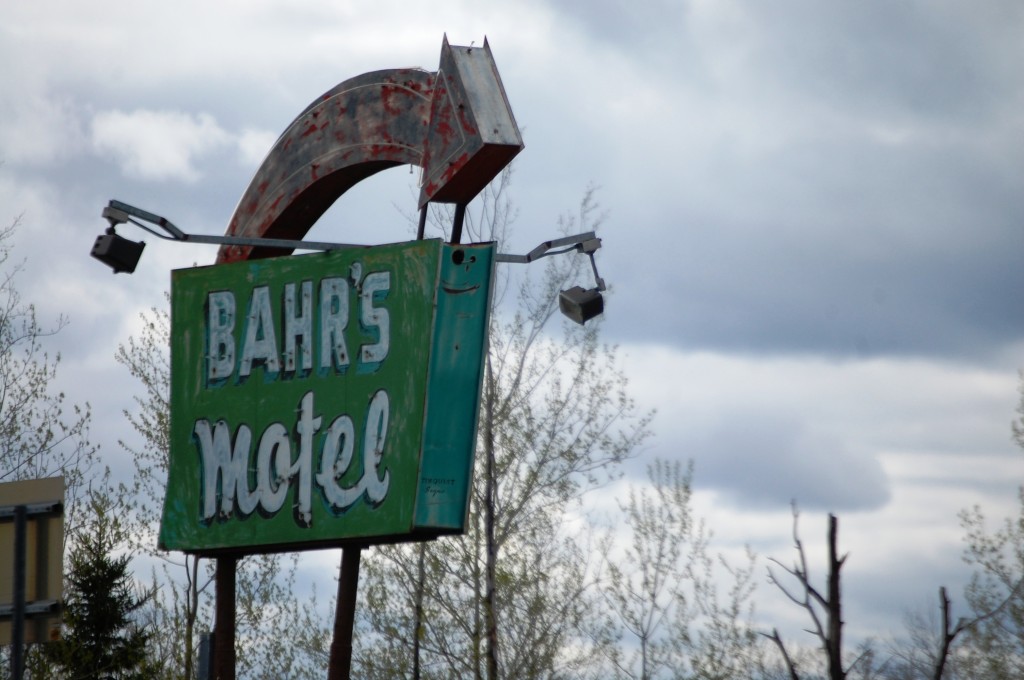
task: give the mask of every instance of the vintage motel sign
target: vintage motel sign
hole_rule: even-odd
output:
[[[493,265],[493,245],[450,245],[435,239],[177,270],[172,275],[171,455],[160,540],[162,548],[202,554],[315,548],[360,543],[425,539],[463,531],[467,515]]]

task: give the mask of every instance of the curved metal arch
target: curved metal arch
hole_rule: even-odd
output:
[[[231,236],[301,239],[330,206],[346,191],[360,181],[384,169],[405,164],[422,166],[429,121],[435,73],[415,69],[393,69],[367,73],[342,82],[309,105],[288,127],[277,141],[248,186],[235,210],[226,233]],[[242,246],[223,246],[217,255],[219,263],[285,254],[283,250]]]
[[[421,207],[432,201],[465,205],[522,150],[523,144],[486,39],[481,48],[452,46],[444,39],[437,73],[416,69],[392,69],[371,72],[346,80],[311,103],[283,132],[245,191],[229,223],[226,236],[299,240],[340,196],[358,182],[382,170],[404,164],[421,166],[424,178],[419,201]],[[286,249],[232,245],[220,248],[217,263],[287,254]]]

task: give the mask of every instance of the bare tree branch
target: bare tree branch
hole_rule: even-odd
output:
[[[800,680],[800,677],[796,669],[795,665],[786,648],[778,632],[776,627],[770,635],[766,633],[761,633],[766,637],[776,644],[779,649],[782,656],[791,680]]]
[[[827,581],[827,595],[824,595],[811,584],[805,549],[798,533],[798,511],[794,502],[793,507],[793,536],[798,561],[792,568],[784,566],[778,560],[770,559],[798,582],[801,595],[786,587],[769,568],[769,582],[776,586],[786,597],[806,611],[814,627],[807,631],[817,637],[826,657],[830,680],[845,680],[849,671],[842,666],[842,627],[841,590],[840,571],[849,555],[838,556],[837,546],[838,538],[838,519],[833,515],[829,515],[828,549],[829,553],[829,569]],[[780,648],[794,678],[794,672],[776,629],[768,639],[773,639]]]

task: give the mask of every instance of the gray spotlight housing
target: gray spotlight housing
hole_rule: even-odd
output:
[[[575,286],[559,293],[559,303],[560,311],[570,319],[582,325],[587,321],[603,313],[603,296],[598,288],[584,289],[579,286]]]
[[[92,256],[112,268],[114,273],[133,273],[140,259],[145,246],[145,242],[135,242],[118,235],[110,228],[106,233],[98,236],[91,252]]]

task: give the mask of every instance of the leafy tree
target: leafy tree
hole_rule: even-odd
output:
[[[990,532],[982,509],[978,506],[963,511],[960,516],[965,535],[964,561],[975,569],[964,594],[973,617],[959,620],[952,629],[961,635],[955,653],[951,654],[947,666],[946,678],[989,678],[996,680],[1024,677],[1024,486],[1018,492],[1020,502],[1018,515],[1004,520],[995,531]],[[1024,373],[1022,371],[1017,416],[1011,424],[1012,438],[1024,449]]]
[[[138,680],[155,677],[149,668],[146,647],[153,633],[139,625],[135,618],[140,609],[148,602],[149,594],[140,594],[135,587],[129,568],[130,554],[115,554],[124,545],[125,533],[120,521],[101,497],[94,497],[90,506],[95,518],[90,524],[90,531],[84,531],[71,552],[65,590],[64,629],[61,640],[45,645],[44,655],[60,669],[59,677],[89,680]]]
[[[189,555],[171,556],[156,550],[157,536],[168,464],[170,433],[170,377],[169,354],[170,322],[168,311],[154,308],[142,315],[143,325],[141,335],[129,338],[127,343],[118,347],[116,358],[142,386],[143,393],[134,397],[137,409],[123,414],[143,443],[140,447],[121,440],[120,445],[130,453],[135,472],[130,483],[122,487],[119,497],[134,525],[131,534],[132,547],[142,553],[160,557],[162,566],[152,574],[153,582],[166,587],[158,588],[151,617],[164,633],[154,644],[160,657],[168,661],[170,666],[182,669],[184,680],[191,680],[195,672],[197,640],[196,626],[202,604],[201,597],[211,585],[211,576],[200,568],[199,558]]]
[[[89,443],[90,406],[68,405],[64,394],[53,389],[60,360],[60,355],[52,356],[43,349],[45,339],[59,332],[69,321],[64,317],[58,318],[52,327],[45,327],[38,321],[34,305],[23,301],[14,281],[24,267],[24,262],[13,261],[13,238],[20,221],[16,219],[10,226],[0,229],[0,482],[64,475],[66,488],[65,521],[68,533],[74,533],[77,501],[96,461],[96,448]]]
[[[1017,518],[1008,518],[992,534],[987,530],[985,517],[978,505],[960,514],[966,534],[965,561],[974,567],[975,571],[965,591],[965,596],[970,609],[980,620],[965,632],[963,642],[955,659],[954,668],[960,677],[983,677],[998,680],[1024,677],[1024,533],[1024,488],[1020,492],[1020,510]]]
[[[150,615],[164,634],[154,641],[159,656],[172,667],[182,668],[184,680],[191,680],[195,671],[196,625],[200,610],[200,596],[210,585],[210,576],[201,570],[198,558],[190,556],[173,557],[155,550],[168,463],[170,426],[170,381],[169,350],[170,324],[168,311],[153,309],[142,316],[143,328],[140,336],[131,338],[117,349],[116,358],[141,384],[144,394],[133,397],[138,410],[123,413],[142,442],[141,447],[122,440],[118,443],[131,454],[135,474],[118,496],[133,525],[130,541],[135,550],[162,558],[161,568],[153,572],[153,583],[165,586],[157,589]]]
[[[44,348],[45,341],[66,326],[68,320],[62,315],[49,327],[39,322],[34,305],[23,300],[16,284],[17,276],[24,270],[25,262],[14,260],[14,237],[21,223],[19,217],[0,230],[0,483],[62,475],[65,481],[65,537],[74,537],[78,531],[82,492],[95,469],[97,448],[89,442],[90,406],[68,405],[64,394],[54,389],[60,359],[60,355],[51,356]],[[7,656],[11,650],[5,647],[0,653],[0,667],[8,670]],[[30,664],[45,663],[30,652],[25,659]]]
[[[527,278],[517,288],[515,311],[506,316],[498,305],[493,316],[481,400],[475,482],[466,536],[440,540],[425,546],[396,546],[374,549],[365,560],[363,586],[366,605],[360,623],[356,663],[360,677],[412,677],[547,678],[582,673],[594,660],[579,632],[593,605],[595,570],[573,514],[578,514],[581,496],[617,475],[617,463],[632,455],[648,433],[648,416],[636,412],[613,348],[600,344],[597,323],[584,327],[554,323],[558,292],[582,275],[580,257],[550,258],[540,282]],[[508,174],[487,189],[473,215],[467,215],[468,240],[503,240],[514,214],[505,192]],[[601,219],[591,191],[586,193],[577,215],[560,221],[564,232],[593,230]]]
[[[716,564],[725,570],[733,583],[726,601],[722,603],[714,580],[714,560],[708,551],[710,534],[693,515],[690,505],[691,497],[692,467],[686,468],[678,461],[657,460],[648,467],[648,486],[630,489],[627,501],[621,505],[628,542],[618,550],[613,550],[610,535],[603,547],[608,565],[602,587],[605,604],[604,627],[597,635],[609,638],[609,643],[600,646],[610,661],[610,675],[647,680],[657,678],[696,678],[717,679],[749,677],[763,666],[763,654],[752,621],[753,555],[745,568],[735,569],[719,556]]]

